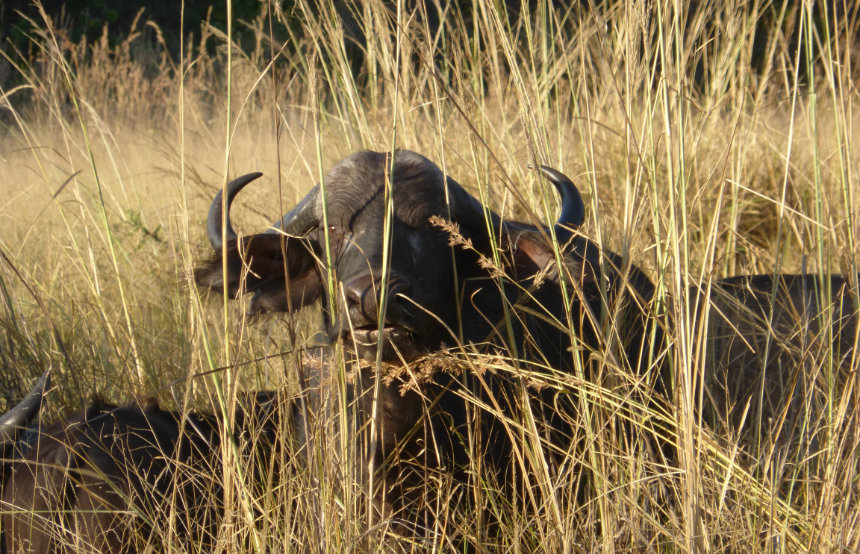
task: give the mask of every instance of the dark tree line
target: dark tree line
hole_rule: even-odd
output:
[[[137,30],[144,32],[142,40],[154,41],[155,33],[143,24],[150,20],[161,30],[164,43],[170,55],[177,58],[182,38],[188,41],[200,36],[202,26],[207,22],[215,28],[226,30],[228,15],[225,0],[184,0],[184,15],[179,1],[147,0],[40,0],[47,14],[68,40],[76,43],[85,37],[90,43],[101,38],[106,30],[109,42],[118,43],[125,39],[138,16]],[[778,0],[767,5],[758,16],[753,47],[752,69],[759,70],[766,65],[768,36],[782,31],[788,51],[795,51],[799,44],[800,2]],[[0,0],[0,49],[18,49],[25,57],[33,45],[30,38],[35,28],[43,28],[45,24],[32,0]],[[851,36],[855,44],[860,44],[860,11],[855,0],[828,0],[813,4],[813,19],[821,37],[827,19],[830,35]],[[403,0],[404,9],[425,18],[431,32],[439,30],[442,13],[455,14],[471,27],[475,0]],[[347,51],[356,70],[361,72],[363,35],[354,13],[361,10],[362,0],[305,0],[309,4],[332,1],[345,29]],[[616,0],[561,0],[552,4],[559,14],[567,13],[566,25],[575,25],[592,17],[604,22],[618,13]],[[289,32],[279,23],[274,26],[275,40],[285,42],[290,34],[302,36],[302,15],[295,0],[281,0],[277,6],[286,15]],[[231,0],[233,21],[254,21],[268,4],[260,0]],[[534,10],[539,3],[534,0],[496,0],[493,5],[502,10],[515,28],[522,9]],[[233,24],[233,39],[244,47],[254,45],[254,31],[243,25]],[[687,21],[693,20],[692,14],[702,9],[717,10],[712,3],[694,0],[686,5]],[[800,76],[803,81],[808,73],[801,59]],[[394,10],[395,0],[383,0],[383,4]],[[701,81],[701,68],[697,68],[694,80]],[[839,22],[841,29],[833,29],[834,20]],[[787,8],[785,17],[780,15],[783,5]]]

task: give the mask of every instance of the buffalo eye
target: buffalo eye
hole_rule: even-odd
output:
[[[328,226],[329,236],[333,256],[337,256],[343,253],[352,243],[353,233],[345,230],[337,225],[332,224]]]

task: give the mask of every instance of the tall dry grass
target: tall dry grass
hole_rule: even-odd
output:
[[[314,314],[248,322],[237,303],[202,302],[188,277],[205,251],[204,218],[213,194],[232,176],[260,169],[267,178],[244,193],[235,211],[238,229],[260,230],[293,205],[331,165],[354,150],[405,147],[425,154],[505,216],[551,221],[557,209],[552,193],[528,166],[539,162],[558,168],[575,179],[587,202],[585,234],[646,270],[659,289],[655,312],[671,322],[669,351],[676,389],[672,413],[659,413],[604,384],[579,381],[575,393],[583,410],[575,423],[585,446],[558,472],[532,477],[533,501],[510,499],[476,478],[465,493],[440,476],[432,497],[443,524],[417,541],[364,510],[366,498],[346,441],[319,441],[315,465],[294,464],[290,450],[279,451],[262,485],[249,479],[251,461],[228,449],[214,477],[227,485],[225,516],[216,542],[220,551],[448,550],[464,542],[480,550],[547,551],[855,551],[859,547],[856,456],[838,445],[853,444],[855,429],[839,425],[857,415],[852,389],[833,381],[821,455],[784,464],[743,465],[735,438],[718,434],[701,421],[696,405],[704,364],[693,335],[687,287],[727,275],[773,271],[848,274],[857,288],[858,123],[857,13],[791,2],[603,2],[561,7],[540,0],[513,20],[496,3],[474,0],[469,17],[443,1],[440,27],[430,27],[423,3],[312,3],[301,0],[289,12],[265,2],[259,19],[205,32],[175,57],[162,49],[159,29],[140,20],[123,42],[73,43],[44,15],[26,56],[8,46],[2,55],[12,83],[1,91],[0,184],[3,397],[10,402],[42,368],[53,365],[56,384],[46,408],[52,417],[86,405],[93,391],[115,402],[155,393],[163,405],[230,413],[240,390],[297,386],[292,354],[316,331]],[[679,455],[666,465],[607,430],[615,417],[663,429]],[[170,526],[140,539],[143,546],[177,552],[195,550]],[[493,533],[475,527],[474,506],[484,506],[498,523]],[[233,40],[236,28],[252,29],[254,47],[242,50]],[[364,37],[361,62],[354,59],[356,28]],[[496,371],[514,371],[514,360],[494,360]],[[284,21],[299,18],[300,30]]]

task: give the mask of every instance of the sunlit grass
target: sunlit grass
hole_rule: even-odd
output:
[[[668,358],[674,371],[673,412],[665,413],[630,393],[636,372],[606,360],[602,382],[552,374],[534,377],[572,393],[579,442],[566,463],[545,472],[542,464],[553,447],[524,432],[519,466],[529,469],[522,494],[510,499],[475,469],[465,489],[445,475],[429,477],[428,503],[438,522],[425,541],[402,536],[392,522],[369,511],[351,443],[331,431],[299,456],[284,444],[262,486],[239,451],[227,456],[220,477],[230,485],[218,545],[223,550],[333,550],[447,550],[463,541],[492,550],[487,541],[525,551],[660,550],[854,550],[858,547],[855,445],[853,390],[832,378],[827,418],[809,422],[826,431],[822,458],[748,463],[736,439],[701,423],[697,402],[706,358],[698,348],[686,287],[730,275],[778,271],[849,275],[857,288],[858,116],[855,15],[807,11],[791,2],[764,3],[704,2],[693,12],[684,3],[613,1],[561,9],[542,1],[512,21],[491,2],[475,0],[468,17],[444,2],[441,27],[429,27],[424,8],[370,2],[353,5],[351,18],[364,32],[361,61],[354,59],[357,28],[345,23],[335,3],[296,3],[289,15],[265,4],[259,21],[231,25],[254,30],[254,48],[227,47],[227,29],[208,29],[178,57],[163,51],[157,30],[138,21],[125,42],[70,43],[48,19],[37,22],[30,57],[8,47],[3,60],[13,75],[0,91],[1,249],[10,262],[1,264],[3,397],[10,402],[43,367],[54,365],[57,385],[46,406],[53,417],[85,406],[94,392],[116,403],[155,393],[165,406],[230,412],[240,391],[281,387],[296,392],[299,351],[320,324],[316,314],[249,321],[240,303],[201,300],[190,280],[190,270],[207,252],[204,221],[210,200],[227,179],[258,169],[267,176],[242,194],[234,211],[237,230],[257,233],[291,208],[336,161],[357,150],[403,147],[422,153],[506,217],[542,222],[554,221],[557,207],[551,188],[528,165],[548,164],[572,176],[587,201],[586,235],[643,269],[659,288],[653,311],[670,325]],[[613,427],[621,421],[676,445],[677,458],[663,460]],[[469,358],[466,363],[503,372],[519,372],[517,360]],[[322,429],[349,427],[347,408],[334,402]],[[475,526],[475,505],[499,523],[492,536]],[[173,552],[190,549],[169,527],[161,539]],[[826,372],[833,368],[825,353],[810,362]],[[287,15],[301,19],[301,33],[283,23]]]

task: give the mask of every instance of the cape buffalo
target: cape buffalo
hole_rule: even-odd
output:
[[[252,293],[248,313],[292,312],[322,299],[325,332],[331,343],[340,340],[359,363],[386,362],[396,368],[441,351],[504,353],[527,370],[571,376],[579,363],[589,367],[591,353],[599,350],[605,374],[633,369],[644,373],[651,353],[646,347],[647,315],[654,288],[642,272],[577,232],[584,219],[584,205],[577,189],[565,175],[544,165],[538,168],[562,195],[561,214],[553,229],[556,243],[547,227],[506,220],[483,204],[427,158],[405,149],[390,154],[365,151],[344,158],[288,213],[264,232],[239,238],[231,225],[229,207],[240,190],[261,175],[256,173],[234,179],[212,202],[207,226],[214,257],[193,272],[197,285],[229,294]],[[416,389],[401,381],[375,387],[375,366],[359,371],[348,392],[358,409],[356,429],[369,429],[362,422],[378,417],[377,435],[363,438],[378,469],[388,459],[387,502],[399,509],[409,502],[404,477],[437,467],[456,468],[466,464],[470,432],[481,435],[481,451],[502,482],[509,480],[511,437],[502,420],[520,417],[524,392],[540,436],[567,449],[572,441],[564,420],[580,411],[574,394],[559,394],[559,389],[523,391],[522,377],[495,374],[469,384],[468,377],[441,370]],[[470,390],[476,404],[495,405],[495,415],[469,415],[470,403],[450,390]],[[391,471],[391,459],[418,461],[421,471]],[[324,382],[331,369],[325,360],[310,370],[310,381]],[[637,382],[642,388],[653,387],[657,372]],[[309,394],[311,406],[320,400]]]
[[[400,149],[392,155],[362,151],[343,160],[292,210],[265,232],[238,238],[221,206],[229,207],[238,192],[260,174],[242,176],[228,184],[226,201],[218,193],[209,212],[208,229],[214,257],[194,272],[199,286],[227,291],[231,298],[242,292],[252,293],[248,313],[291,312],[324,297],[326,331],[331,340],[341,338],[360,358],[412,361],[424,353],[455,347],[488,352],[500,347],[515,359],[570,373],[581,353],[600,351],[598,359],[639,378],[671,405],[674,395],[664,356],[672,344],[663,341],[662,329],[674,333],[672,318],[655,318],[650,306],[655,289],[643,272],[576,232],[585,215],[578,191],[565,176],[547,167],[539,168],[563,195],[562,214],[555,226],[559,258],[545,228],[501,219],[426,158]],[[701,403],[706,421],[753,438],[743,443],[749,447],[769,421],[790,442],[801,419],[820,403],[827,372],[803,373],[815,351],[832,351],[834,383],[843,384],[856,366],[857,299],[846,278],[834,277],[829,281],[803,275],[759,275],[716,280],[708,289],[691,288],[687,294],[699,314],[692,330],[707,384]],[[420,417],[415,400],[390,394],[395,421],[388,421],[387,429],[403,430]],[[457,422],[463,406],[438,404]],[[400,442],[394,432],[378,439],[382,445]],[[548,414],[551,429],[557,430],[555,416]],[[553,397],[555,411],[564,407]],[[588,379],[606,378],[589,372]]]
[[[207,477],[217,473],[221,434],[218,420],[213,416],[163,410],[152,397],[121,407],[96,400],[86,409],[49,426],[33,429],[21,440],[17,436],[38,408],[48,375],[47,371],[25,399],[0,419],[0,445],[4,451],[4,479],[0,493],[0,553],[128,553],[169,547],[159,541],[169,521],[177,534],[199,549],[213,544],[222,515],[220,479]],[[232,428],[240,430],[235,438],[252,450],[254,446],[240,436],[251,429],[263,430],[264,449],[271,448],[276,415],[272,408],[278,397],[273,393],[261,392],[251,396],[246,410],[240,410]]]

